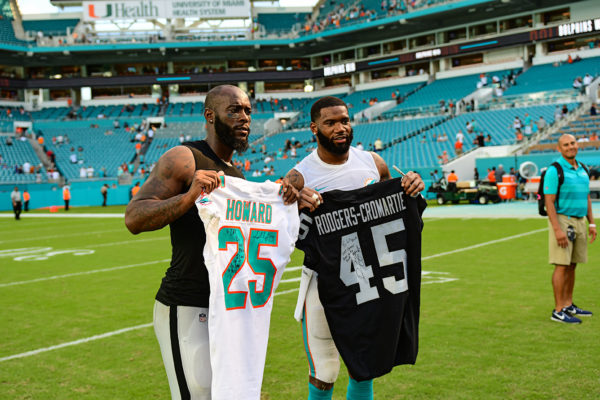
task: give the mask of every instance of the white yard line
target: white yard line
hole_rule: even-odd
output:
[[[54,235],[33,237],[27,238],[13,239],[0,241],[0,244],[16,242],[20,243],[27,241],[33,241],[59,238],[79,236],[84,236],[98,234],[102,233],[119,232],[126,232],[126,228],[122,228],[118,229],[106,230],[98,231],[94,231],[73,233],[61,234]]]
[[[56,345],[0,358],[0,362],[2,362],[14,359],[27,357],[62,348],[81,344],[132,331],[152,326],[152,323],[148,323],[118,330],[77,340]],[[523,233],[481,243],[454,250],[423,257],[422,260],[430,259],[473,249],[514,239],[530,235],[544,231],[547,231],[547,228],[543,228]],[[110,269],[90,271],[47,278],[41,278],[42,280],[53,279],[76,275],[82,275],[87,273],[102,272],[110,270],[129,268],[142,265],[143,264],[134,264],[127,266],[117,267]],[[275,296],[294,292],[298,291],[298,287],[293,289],[287,290],[275,293]],[[8,286],[16,284],[23,284],[18,282],[8,283],[0,286]],[[287,280],[280,281],[285,282],[298,280],[301,278],[295,278]],[[169,261],[169,260],[153,261],[147,264]],[[287,270],[296,270],[302,267],[292,267]],[[25,284],[33,281],[24,281]]]
[[[428,256],[422,257],[422,260],[426,260],[447,255],[453,254],[473,249],[510,240],[530,235],[548,230],[548,228],[543,228],[535,230],[531,231],[494,240],[489,241],[462,248],[440,253]]]
[[[48,213],[30,213],[24,214],[24,213],[20,215],[25,219],[28,219],[29,217],[42,218],[106,218],[124,218],[124,213],[102,213],[98,214],[86,213],[71,213],[73,214],[61,213],[56,214]],[[14,218],[14,213],[0,213],[0,218]]]
[[[161,260],[153,261],[148,262],[133,264],[119,266],[101,269],[97,269],[67,274],[46,277],[23,281],[19,281],[4,283],[0,283],[0,288],[5,287],[20,285],[58,279],[91,274],[133,268],[148,265],[160,263],[164,263],[170,261],[170,259],[165,259]]]
[[[89,248],[104,247],[116,245],[127,244],[132,243],[145,242],[161,240],[167,242],[170,240],[168,236],[164,236],[166,237],[149,238],[145,239],[137,239],[133,240],[121,241],[105,243],[92,244],[83,246],[78,247]]]
[[[0,362],[8,361],[14,359],[23,358],[54,350],[77,345],[125,333],[153,326],[153,323],[146,323],[148,324],[143,324],[113,331],[102,334],[96,335],[81,339],[56,345],[38,349],[13,355],[0,358]],[[274,293],[275,296],[295,292],[299,290],[297,288]]]

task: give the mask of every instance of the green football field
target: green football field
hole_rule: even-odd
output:
[[[588,263],[578,268],[575,295],[576,304],[597,313],[578,326],[568,326],[550,321],[553,300],[550,282],[552,267],[547,264],[547,222],[541,219],[426,219],[423,248],[423,277],[419,356],[416,365],[396,367],[393,372],[374,381],[375,399],[600,399],[600,242],[590,246]],[[169,399],[169,388],[151,323],[154,297],[171,255],[167,229],[133,236],[125,228],[122,218],[37,218],[25,215],[21,221],[0,217],[0,399]],[[308,368],[299,325],[293,317],[300,270],[285,272],[274,301],[269,345],[262,389],[264,399],[306,399]],[[348,376],[343,366],[334,393],[334,399],[344,399]],[[73,212],[123,212],[123,207],[110,207],[103,210],[87,208]],[[296,251],[289,267],[301,265],[302,255]]]

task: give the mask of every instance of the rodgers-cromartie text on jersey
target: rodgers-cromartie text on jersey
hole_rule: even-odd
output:
[[[356,206],[349,207],[326,213],[315,217],[315,220],[319,235],[327,234],[336,231],[384,217],[403,211],[406,208],[402,197],[402,193],[394,193],[394,194],[378,199],[363,203],[358,206],[358,211]]]

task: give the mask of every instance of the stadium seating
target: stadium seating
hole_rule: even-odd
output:
[[[56,165],[60,172],[69,180],[78,179],[80,167],[92,166],[97,174],[103,166],[106,170],[106,176],[117,176],[117,168],[124,162],[130,162],[135,156],[134,144],[130,142],[132,137],[123,128],[114,130],[111,121],[100,120],[95,123],[99,128],[92,128],[89,121],[48,122],[34,122],[34,129],[43,131],[46,142],[46,147],[54,152],[56,156]],[[52,143],[51,137],[66,134],[69,139],[69,144],[56,145]],[[69,157],[72,151],[77,155],[77,159],[82,161],[75,164],[71,163]],[[128,121],[132,126],[134,121]],[[83,151],[78,151],[80,146]],[[113,132],[107,135],[107,131]]]
[[[53,19],[51,20],[33,20],[23,21],[23,28],[27,33],[27,31],[36,32],[42,32],[46,36],[63,36],[67,34],[67,28],[72,32],[75,27],[79,22],[79,19]]]
[[[23,166],[24,162],[28,162],[35,167],[41,163],[34,150],[28,141],[22,141],[14,138],[12,145],[7,145],[4,137],[0,143],[0,154],[2,157],[2,161],[0,164],[0,182],[5,183],[36,183],[36,174],[19,174],[15,173],[15,165]],[[38,182],[43,182],[47,181],[46,173],[43,167],[40,172],[41,176]]]
[[[282,13],[270,14],[262,13],[258,14],[256,22],[265,28],[265,33],[267,36],[272,35],[281,36],[288,35],[295,25],[298,30],[303,25],[309,13]]]
[[[464,97],[475,91],[480,78],[479,74],[463,76],[452,78],[438,79],[429,84],[410,96],[403,102],[392,109],[387,111],[383,114],[384,118],[390,118],[397,115],[406,114],[406,111],[410,111],[409,114],[414,114],[422,112],[432,112],[438,109],[441,100],[443,100],[448,104],[451,100],[454,104]],[[488,76],[495,75],[501,77],[508,74],[508,70],[492,71],[487,74]]]
[[[589,58],[570,64],[564,62],[557,66],[553,64],[548,64],[533,66],[519,76],[517,80],[518,84],[511,87],[505,93],[506,96],[557,90],[572,88],[572,84],[575,78],[580,77],[584,77],[587,72],[592,76],[596,76],[600,75],[600,56],[593,58]]]

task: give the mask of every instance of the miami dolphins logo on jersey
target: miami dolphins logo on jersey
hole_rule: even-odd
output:
[[[207,195],[203,193],[203,197],[197,200],[196,203],[202,206],[205,206],[211,204],[212,202]]]
[[[378,182],[377,181],[376,179],[368,179],[366,180],[365,181],[364,187],[365,186],[367,186]]]

